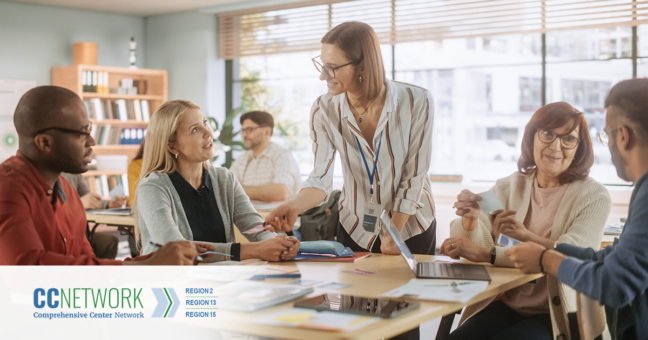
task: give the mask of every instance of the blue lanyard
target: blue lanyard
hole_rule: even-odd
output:
[[[362,150],[361,144],[360,144],[358,139],[356,135],[356,140],[361,154],[368,174],[369,176],[369,181],[371,186],[370,193],[372,196],[373,194],[373,184],[374,176],[376,171],[378,158],[382,141],[382,136],[383,132],[381,132],[381,135],[378,148],[377,150],[373,168],[373,172],[370,171],[364,154]]]

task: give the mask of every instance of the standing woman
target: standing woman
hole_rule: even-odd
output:
[[[431,156],[433,117],[433,103],[431,94],[426,89],[386,79],[378,38],[370,26],[360,22],[345,22],[332,29],[322,39],[321,57],[313,59],[315,66],[321,73],[320,80],[327,81],[329,92],[317,99],[311,109],[310,126],[315,160],[314,168],[298,195],[275,209],[265,219],[279,230],[291,230],[299,212],[317,206],[328,198],[332,190],[335,153],[339,150],[343,166],[344,183],[340,200],[340,218],[337,229],[337,240],[355,251],[367,251],[389,254],[401,254],[384,227],[376,223],[382,210],[386,210],[414,254],[434,254],[436,227],[433,202],[428,172]]]

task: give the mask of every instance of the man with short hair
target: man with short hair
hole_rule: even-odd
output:
[[[527,242],[508,249],[505,253],[523,273],[534,273],[543,272],[556,277],[562,282],[605,306],[608,326],[613,339],[648,339],[648,135],[648,79],[633,79],[620,82],[611,89],[605,103],[607,109],[605,130],[599,136],[601,142],[608,144],[617,173],[622,179],[636,183],[630,202],[628,217],[620,237],[614,240],[614,244],[598,251],[578,247],[568,244],[556,244],[553,249],[546,249],[538,244]]]
[[[82,174],[73,174],[64,172],[60,174],[76,191],[80,197],[85,210],[120,208],[128,200],[128,196],[116,195],[114,200],[103,200],[98,194],[91,192],[89,186],[84,179]],[[103,259],[113,259],[117,256],[119,239],[115,236],[109,233],[95,232],[92,237],[91,244],[96,256]]]
[[[245,148],[249,150],[238,157],[230,169],[241,184],[253,204],[257,204],[265,202],[283,201],[294,197],[300,189],[301,179],[299,168],[290,151],[269,141],[273,133],[274,121],[272,115],[266,112],[258,111],[252,111],[242,115],[240,121],[242,126],[241,130]]]
[[[85,235],[86,222],[85,213],[80,197],[68,182],[60,176],[61,172],[80,173],[87,171],[95,141],[90,134],[91,126],[84,103],[74,92],[56,86],[41,86],[30,90],[21,97],[14,115],[14,123],[19,136],[19,151],[0,165],[0,265],[116,265],[120,264],[139,265],[191,265],[198,254],[197,250],[216,250],[213,245],[184,242],[170,242],[160,248],[157,252],[128,261],[97,259]]]

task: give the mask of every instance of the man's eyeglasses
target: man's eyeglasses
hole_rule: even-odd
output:
[[[608,146],[609,142],[609,137],[608,133],[604,130],[602,131],[597,133],[597,136],[600,143],[604,146]],[[612,131],[618,128],[619,126],[615,127],[610,130]]]
[[[257,127],[252,127],[244,128],[241,130],[242,134],[249,134],[256,130],[256,129],[266,127],[264,126],[255,126]]]
[[[538,129],[538,136],[539,140],[550,145],[556,138],[560,138],[561,146],[565,149],[572,149],[576,147],[579,143],[580,139],[574,136],[569,134],[565,135],[560,135],[549,129]]]
[[[341,66],[333,67],[324,66],[320,61],[319,61],[315,59],[320,58],[320,56],[318,56],[311,59],[314,65],[318,72],[323,73],[329,78],[334,79],[335,77],[335,70],[350,65],[356,64],[359,62],[350,62]]]
[[[87,139],[91,134],[91,132],[93,127],[92,123],[89,123],[87,127],[84,129],[85,131],[70,129],[59,127],[50,127],[43,129],[37,131],[36,134],[41,134],[49,130],[55,130],[67,133],[77,134],[79,136],[83,136]]]

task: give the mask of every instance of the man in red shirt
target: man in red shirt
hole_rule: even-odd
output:
[[[64,88],[52,86],[41,86],[28,91],[19,101],[14,116],[14,123],[19,136],[19,151],[0,165],[0,265],[192,265],[199,251],[215,250],[214,246],[207,244],[194,244],[187,242],[169,242],[154,253],[125,261],[97,259],[85,235],[86,221],[85,212],[80,198],[72,186],[61,176],[60,172],[81,173],[87,171],[93,147],[96,143],[90,133],[92,128],[84,103],[76,94]]]

